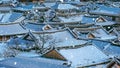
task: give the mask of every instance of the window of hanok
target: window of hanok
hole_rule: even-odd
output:
[[[0,41],[6,41],[11,38],[9,37],[11,36],[0,36]]]

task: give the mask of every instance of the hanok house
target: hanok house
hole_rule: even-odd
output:
[[[94,31],[89,33],[88,37],[91,38],[90,36],[92,36],[94,38],[95,36],[96,39],[107,40],[112,40],[118,38],[116,36],[108,33],[103,29],[96,29],[98,30],[94,30]]]
[[[65,61],[69,62],[64,65],[67,65],[73,67],[84,67],[82,66],[97,64],[106,62],[108,58],[108,56],[107,56],[101,51],[94,46],[92,45],[88,45],[78,48],[72,48],[74,49],[70,48],[62,49],[58,50],[54,49],[47,52],[42,55],[42,57],[44,57],[54,59]]]
[[[43,42],[43,47],[55,46],[57,49],[65,48],[69,48],[70,46],[70,48],[75,47],[81,47],[83,45],[87,44],[87,41],[83,40],[77,40],[72,33],[72,32],[67,29],[63,29],[65,30],[50,31],[42,32],[36,32],[35,35],[39,40],[42,44]],[[61,36],[62,34],[62,38]]]
[[[90,28],[76,28],[72,31],[79,37],[77,38],[89,39],[93,39],[106,40],[112,40],[117,38],[117,36],[109,33],[103,28],[99,27],[94,27]]]
[[[53,42],[55,43],[52,43],[56,46],[55,47],[59,49],[63,48],[67,48],[71,47],[69,48],[74,47],[79,47],[83,45],[87,44],[87,41],[83,40],[76,40],[78,39],[74,36],[75,35],[71,33],[73,32],[67,29],[59,31],[57,31],[53,33],[49,34],[52,38],[53,39],[48,39],[52,41],[49,42],[49,41],[45,43],[45,46],[49,46],[47,45]],[[61,36],[62,34],[62,38]]]
[[[100,28],[101,27],[94,27],[90,28],[88,27],[86,28],[75,28],[72,30],[74,34],[79,38],[77,39],[94,39],[96,37],[90,33],[92,32]],[[88,25],[82,25],[85,26],[90,26]]]
[[[27,30],[23,28],[20,24],[16,23],[12,24],[1,24],[0,27],[0,41],[6,41],[12,37],[18,35],[23,34],[27,32]]]

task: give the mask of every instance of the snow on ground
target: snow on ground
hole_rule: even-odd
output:
[[[107,57],[109,56],[107,56],[101,51],[94,46],[85,46],[80,48],[74,49],[72,49],[60,50],[60,52],[67,60],[72,62],[72,66],[81,66],[88,65],[96,63],[101,62],[109,58]]]

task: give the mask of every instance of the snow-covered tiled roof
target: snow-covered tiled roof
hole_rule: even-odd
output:
[[[33,5],[23,5],[25,6],[21,6],[14,8],[13,9],[13,10],[24,11],[28,11],[32,9],[33,7]]]
[[[90,13],[93,14],[98,14],[111,16],[120,16],[120,8],[110,7],[104,6],[100,6],[99,8],[95,10],[91,10]]]
[[[108,21],[102,22],[96,22],[96,19],[100,17],[96,17],[88,16],[90,17],[85,16],[81,16],[81,23],[82,23],[86,24],[84,23],[88,24],[92,24],[92,23],[96,25],[104,25],[102,26],[108,25],[112,25],[116,23],[117,22],[106,20]],[[105,17],[105,19],[106,19],[106,18]]]
[[[7,42],[7,46],[12,48],[16,48],[16,46],[18,46],[18,48],[24,50],[28,50],[32,48],[34,48],[32,47],[36,44],[34,42],[29,40],[23,39],[23,37],[18,37],[20,38],[12,38]],[[18,45],[16,45],[15,41],[16,43],[17,41]],[[18,55],[19,55],[19,54],[18,53]],[[26,55],[26,57],[27,57],[27,56]]]
[[[101,39],[102,40],[107,40],[114,39],[118,38],[114,35],[111,35],[106,32],[102,29],[98,29],[93,32],[92,33],[95,37]]]
[[[35,31],[43,31],[42,28],[46,25],[44,24],[31,23],[25,23],[27,24],[23,25],[24,27],[30,30]]]
[[[117,22],[110,21],[106,21],[108,22],[96,23],[94,24],[97,25],[102,25],[100,26],[104,25],[102,26],[111,25],[112,25],[116,23]]]
[[[44,3],[46,7],[52,8],[50,7],[52,6],[56,3],[52,2],[49,2],[51,3],[45,2],[47,3]]]
[[[22,26],[25,26],[23,27],[34,32],[51,32],[58,31],[56,27],[54,28],[52,28],[53,25],[46,24],[42,23],[33,23],[27,22],[29,23],[26,23]],[[48,26],[48,27],[47,28],[47,26]],[[46,28],[48,29],[45,29]]]
[[[82,18],[81,19],[81,23],[87,23],[85,24],[89,23],[87,24],[91,23],[95,23],[94,22],[96,18],[91,17],[81,16]]]
[[[67,9],[78,9],[78,7],[76,7],[70,4],[59,4],[58,7],[58,9],[62,10]]]
[[[73,16],[69,17],[66,18],[64,17],[59,17],[59,19],[63,22],[80,22],[82,18],[81,16]]]
[[[6,7],[2,6],[4,7],[0,7],[0,12],[5,12],[3,11],[7,12],[6,11],[8,12],[11,11],[11,7]]]
[[[8,68],[69,68],[66,66],[62,64],[66,62],[62,61],[56,60],[51,59],[53,60],[49,59],[43,58],[38,57],[40,58],[32,58],[18,57],[14,57],[16,58],[11,58],[4,60],[0,62],[0,67],[5,68],[3,67]]]
[[[34,4],[33,9],[42,10],[46,9],[47,11],[48,7],[47,7],[43,4],[39,4],[41,5],[35,5]]]
[[[65,10],[69,9],[67,10],[72,9],[77,9],[79,8],[70,4],[61,4],[63,3],[58,4],[56,3],[55,5],[50,8],[61,10]]]
[[[90,45],[91,46],[85,46],[80,48],[74,49],[64,49],[60,50],[60,54],[64,56],[67,60],[71,62],[71,66],[72,66],[75,67],[73,66],[77,67],[86,65],[90,65],[95,63],[102,62],[103,61],[104,63],[104,60],[108,59],[108,56],[107,56],[101,51],[94,46]]]
[[[92,43],[96,46],[103,51],[108,55],[112,57],[113,56],[120,56],[120,47],[118,46],[113,45],[109,42],[104,41],[100,40],[92,40]]]
[[[23,14],[22,13],[18,13],[12,12],[14,13],[10,13],[0,14],[0,20],[1,24],[4,23],[6,23],[13,22],[22,17]]]
[[[6,45],[6,43],[0,43],[0,54],[2,54],[6,51],[4,50],[7,50]],[[0,61],[2,57],[3,59],[3,54],[0,58]]]
[[[23,28],[20,24],[14,23],[16,24],[10,24],[4,25],[0,25],[0,35],[4,36],[2,35],[8,35],[21,34],[28,32],[28,31]]]
[[[86,43],[88,42],[84,40],[78,40],[75,38],[73,36],[68,30],[63,30],[65,31],[55,32],[57,33],[48,34],[53,38],[51,40],[46,43],[45,42],[45,46],[49,46],[47,45],[51,42],[54,42],[56,44],[52,44],[56,47],[68,47],[73,46],[73,47],[77,45],[87,44]]]

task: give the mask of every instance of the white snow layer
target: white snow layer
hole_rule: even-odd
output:
[[[67,60],[72,62],[72,66],[80,66],[93,64],[104,60],[108,59],[108,56],[107,56],[101,51],[94,46],[86,46],[81,48],[75,49],[70,49],[64,50],[60,50],[60,52]]]
[[[5,14],[4,17],[1,22],[9,22],[9,17],[10,19],[11,14]]]
[[[6,44],[4,43],[0,43],[0,60],[3,60],[4,59],[3,54],[6,49]]]
[[[58,9],[62,10],[69,9],[77,9],[79,8],[69,4],[59,4]]]
[[[82,40],[78,40],[73,37],[69,31],[61,31],[63,32],[59,32],[52,34],[51,34],[53,38],[54,39],[50,39],[52,40],[46,43],[45,42],[45,46],[49,46],[47,45],[51,42],[54,42],[57,48],[58,47],[63,47],[70,46],[81,45],[87,43],[87,41]]]
[[[5,45],[7,44],[1,43],[0,44],[0,53],[3,53],[5,49]]]
[[[111,25],[115,24],[115,22],[107,21],[108,22],[97,23],[96,21],[95,25]]]
[[[26,30],[22,28],[23,27],[18,24],[10,24],[8,25],[0,25],[0,35],[7,35],[20,34],[28,32]]]
[[[18,54],[17,57],[34,57],[41,56],[33,52],[22,52]]]
[[[82,20],[82,16],[73,16],[68,18],[62,17],[58,17],[64,22],[80,22]]]
[[[20,57],[16,57],[14,58],[9,58],[5,60],[3,60],[0,64],[0,65],[4,65],[1,67],[10,68],[68,68],[67,66],[61,65],[65,62],[64,61],[52,60],[54,59],[50,60],[52,59],[42,58],[38,57],[40,58],[30,58]]]
[[[92,33],[94,34],[96,38],[100,38],[102,40],[114,39],[118,37],[111,35],[110,35],[106,33],[103,29],[99,29],[94,32]]]

